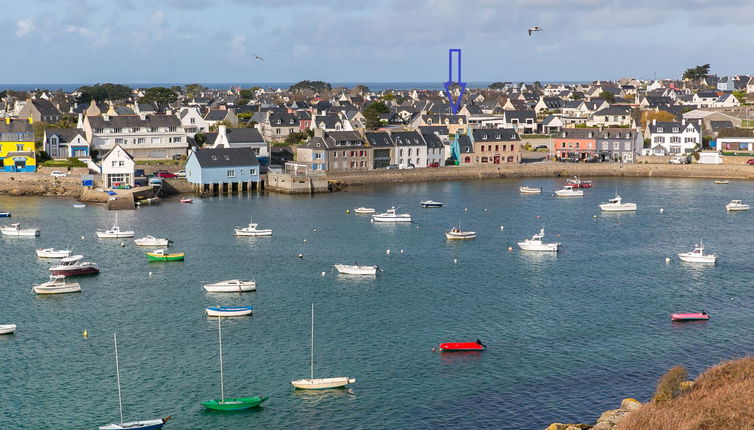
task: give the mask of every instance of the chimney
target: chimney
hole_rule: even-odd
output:
[[[653,119],[652,124],[655,125],[656,125],[656,121],[657,123],[656,119]]]
[[[83,129],[83,115],[84,114],[80,113],[78,115],[77,127],[75,128],[79,129]]]
[[[685,125],[686,123],[686,119],[684,118],[682,118],[682,125],[686,126]]]
[[[325,135],[325,131],[322,129],[318,127],[314,129],[314,137],[318,137],[324,139]]]
[[[109,115],[103,114],[102,116],[103,120],[107,122],[108,120],[109,122]]]
[[[142,121],[146,120],[146,114],[141,112],[139,112],[139,116]]]

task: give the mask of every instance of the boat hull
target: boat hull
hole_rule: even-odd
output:
[[[599,205],[601,210],[607,212],[621,212],[636,211],[638,206],[634,203],[624,203],[619,205],[606,203],[608,204],[603,204]]]
[[[11,212],[3,211],[1,212],[0,213],[0,217],[11,217]]]
[[[247,292],[256,290],[256,285],[254,281],[250,283],[238,284],[224,284],[220,283],[203,285],[203,287],[207,292],[218,293],[228,293]]]
[[[7,334],[13,334],[16,330],[17,326],[14,324],[3,324],[5,325],[0,325],[0,335]]]
[[[9,229],[1,229],[2,235],[17,237],[35,237],[40,235],[40,231],[37,229],[23,229],[19,230]]]
[[[62,275],[67,277],[87,275],[90,275],[99,273],[99,269],[97,267],[93,267],[83,267],[79,268],[65,269],[53,267],[49,269],[52,275]]]
[[[445,234],[447,239],[450,240],[460,240],[475,239],[476,237],[476,233],[474,232],[464,232],[456,233],[446,232]]]
[[[70,256],[72,252],[71,250],[65,250],[43,249],[36,249],[36,253],[37,257],[42,258],[65,258]]]
[[[443,207],[443,203],[439,202],[434,202],[426,201],[420,203],[422,208],[441,208]]]
[[[396,223],[405,222],[409,223],[413,221],[410,215],[402,215],[392,216],[380,214],[378,215],[373,215],[372,217],[373,221],[378,222],[389,222]]]
[[[517,244],[521,250],[527,251],[550,252],[558,252],[560,244],[558,243],[537,244],[533,244],[524,242],[518,242]]]
[[[160,262],[179,261],[183,261],[185,257],[184,253],[162,255],[147,253],[147,257],[149,262]]]
[[[235,233],[235,236],[245,236],[249,237],[268,236],[272,236],[272,230],[265,230],[247,231],[240,229],[234,229]]]
[[[155,246],[153,247],[169,246],[169,240],[167,239],[145,240],[139,239],[135,239],[134,242],[137,246]]]
[[[341,388],[350,383],[354,383],[356,379],[345,377],[338,377],[334,378],[325,378],[303,379],[291,381],[291,384],[298,389],[319,390]]]
[[[537,188],[521,187],[519,190],[521,194],[541,194],[542,190],[541,188]]]
[[[114,423],[103,426],[98,427],[99,430],[113,430],[136,429],[145,430],[162,429],[166,421],[165,419],[155,419],[153,420],[149,420],[132,422],[122,423],[120,424]]]
[[[376,275],[378,270],[377,266],[358,266],[337,264],[333,266],[340,274],[355,275]]]
[[[133,231],[125,231],[117,233],[113,233],[107,232],[97,231],[96,234],[98,238],[131,238],[135,235]]]
[[[77,283],[70,284],[66,284],[65,286],[51,286],[39,285],[32,288],[33,292],[37,294],[44,295],[61,294],[70,293],[81,292],[81,286]]]
[[[485,345],[475,342],[451,342],[449,343],[441,343],[438,348],[439,351],[444,352],[452,352],[475,351],[483,351],[487,348]]]
[[[206,402],[202,402],[203,406],[208,409],[222,411],[229,411],[242,410],[257,407],[261,405],[261,403],[268,399],[267,395],[259,397],[227,398],[222,400],[214,399]]]
[[[708,314],[704,313],[676,313],[671,315],[672,321],[696,321],[709,320],[710,318]]]
[[[701,257],[697,255],[678,254],[679,259],[685,262],[691,263],[710,264],[716,264],[717,256],[703,256]]]
[[[748,205],[737,205],[739,206],[726,205],[726,210],[730,212],[739,211],[746,211],[750,209],[750,206]]]
[[[583,191],[567,191],[557,190],[559,191],[555,191],[555,195],[558,197],[580,197],[584,196]]]
[[[362,207],[354,209],[354,213],[359,214],[373,214],[376,212],[375,209],[371,208],[365,208]]]
[[[241,306],[239,307],[209,307],[205,308],[207,315],[213,317],[232,317],[250,315],[252,314],[252,306]]]

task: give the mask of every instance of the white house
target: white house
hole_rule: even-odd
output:
[[[391,136],[396,146],[393,163],[403,167],[411,164],[418,168],[427,166],[427,146],[424,140],[418,132],[392,132]]]
[[[697,146],[701,147],[702,141],[702,134],[701,127],[698,122],[683,119],[679,122],[658,122],[655,120],[646,126],[646,135],[650,140],[650,148],[643,148],[643,155],[675,155],[692,153]]]
[[[197,133],[201,132],[203,133],[209,131],[209,125],[206,120],[202,117],[198,107],[187,107],[181,109],[178,113],[178,117],[185,132],[187,137],[192,137]]]
[[[252,148],[259,161],[266,163],[270,156],[269,146],[265,141],[258,129],[254,128],[228,128],[224,125],[219,125],[217,133],[207,133],[207,144],[213,148]]]
[[[89,154],[90,144],[86,139],[84,131],[80,129],[72,129],[54,128],[50,127],[45,130],[44,139],[44,149],[51,158],[56,159],[62,159],[74,157],[79,158],[88,158]]]
[[[731,107],[740,106],[740,103],[738,99],[730,93],[725,93],[718,97],[718,99],[713,103],[713,107]]]
[[[83,126],[87,139],[95,149],[107,151],[116,145],[120,145],[135,157],[142,159],[153,159],[168,158],[187,155],[188,143],[186,134],[179,119],[174,115],[148,115],[143,113],[138,115],[127,115],[111,116],[107,115],[93,116],[88,116],[84,119]]]
[[[102,160],[102,180],[106,187],[111,187],[118,183],[134,186],[134,172],[135,162],[133,157],[117,143],[111,150],[106,153]]]
[[[610,127],[615,126],[630,126],[632,122],[631,109],[617,106],[612,106],[593,113],[591,119],[586,123],[589,125],[593,125]]]
[[[713,107],[714,103],[720,98],[715,91],[700,91],[695,93],[692,100],[699,108],[704,108]]]

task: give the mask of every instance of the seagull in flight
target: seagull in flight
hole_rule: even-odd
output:
[[[531,36],[533,32],[538,31],[543,31],[543,29],[537,26],[536,26],[528,29],[528,33],[530,37]]]
[[[257,55],[252,53],[251,55],[254,57],[256,58],[254,59],[258,59],[262,61],[263,61],[265,60],[261,57]]]

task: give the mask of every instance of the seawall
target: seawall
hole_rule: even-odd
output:
[[[382,170],[328,173],[327,178],[346,185],[359,185],[383,183],[403,183],[416,182],[472,180],[496,178],[568,177],[575,175],[585,177],[648,177],[681,178],[740,179],[754,180],[754,166],[744,165],[716,165],[698,164],[678,165],[664,164],[574,163],[546,162],[516,165],[464,166],[449,166],[441,168],[428,168],[397,170]]]

